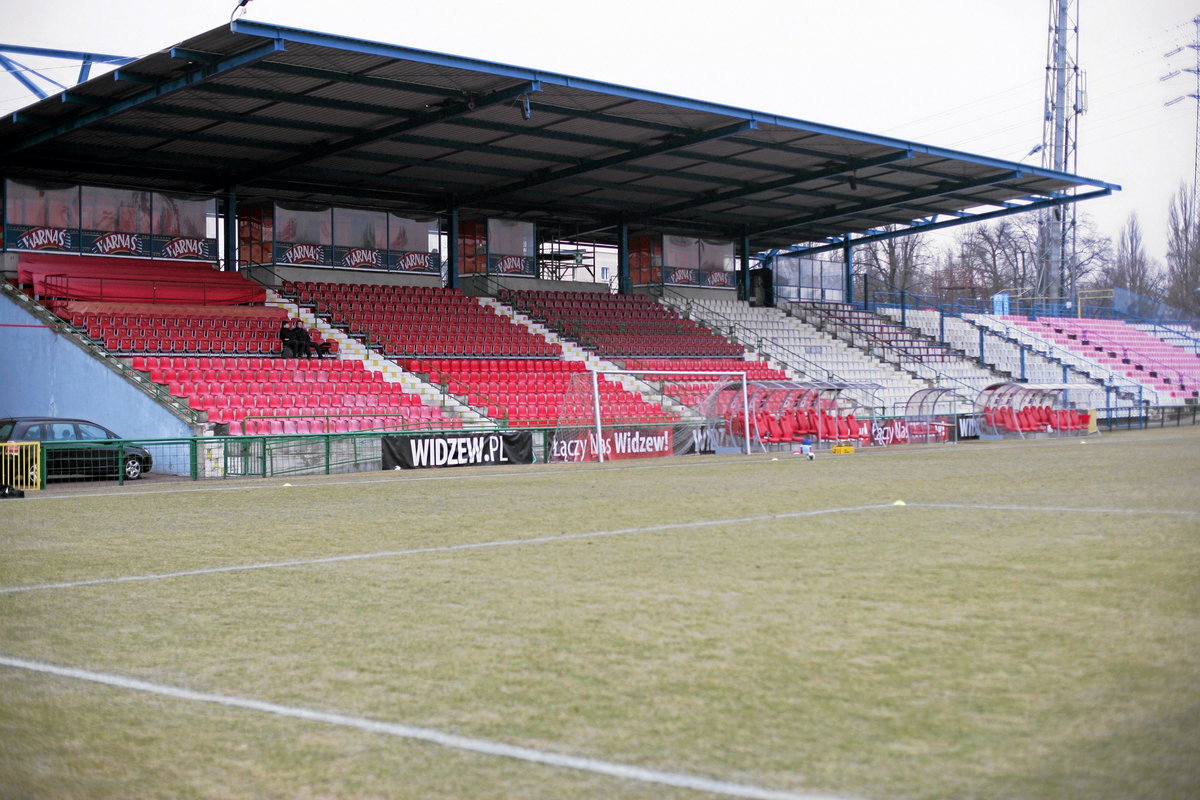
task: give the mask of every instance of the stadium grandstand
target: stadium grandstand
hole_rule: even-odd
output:
[[[642,455],[707,451],[725,433],[728,447],[789,449],[807,435],[820,446],[893,444],[935,429],[943,442],[962,436],[1083,435],[1102,421],[1197,403],[1200,373],[1195,331],[1042,309],[1024,316],[944,308],[884,292],[859,298],[854,279],[854,247],[862,243],[1056,207],[1112,193],[1114,185],[1061,172],[743,109],[507,65],[237,19],[0,118],[0,176],[3,180],[3,414],[96,418],[142,446],[162,448],[155,474],[202,477],[381,468],[393,463],[384,440],[502,435],[525,442],[534,461],[553,457],[556,431],[624,431],[675,445]],[[833,253],[835,274],[809,284],[793,266]],[[287,349],[281,330],[306,330],[312,350]],[[600,376],[583,406],[575,396],[593,372]]]

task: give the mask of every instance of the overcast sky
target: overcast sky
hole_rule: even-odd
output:
[[[250,0],[245,16],[254,20],[518,65],[741,107],[1038,165],[1041,156],[1025,156],[1041,141],[1050,0],[689,0],[607,0],[602,4],[554,0],[456,0],[452,3],[384,2],[369,0]],[[1138,213],[1150,256],[1164,259],[1168,201],[1182,182],[1192,182],[1196,150],[1197,102],[1191,98],[1167,108],[1163,104],[1180,95],[1199,93],[1196,77],[1185,73],[1161,82],[1169,71],[1196,67],[1195,47],[1166,59],[1167,51],[1195,43],[1196,0],[1079,0],[1080,65],[1086,72],[1089,108],[1080,125],[1078,174],[1122,185],[1121,193],[1079,206],[1113,239],[1131,213]],[[41,0],[9,6],[0,38],[5,43],[139,56],[229,22],[237,0]],[[21,86],[5,76],[0,79],[0,111],[13,111],[33,101]],[[50,74],[69,86],[78,67],[19,56],[29,66],[56,67]]]

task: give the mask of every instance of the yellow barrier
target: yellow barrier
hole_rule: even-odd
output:
[[[43,477],[41,473],[41,442],[8,442],[3,444],[3,457],[0,461],[0,483],[22,490],[34,490],[43,488]]]

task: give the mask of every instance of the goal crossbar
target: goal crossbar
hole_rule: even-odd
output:
[[[742,401],[742,408],[748,407],[747,380],[747,371],[681,370],[591,370],[592,392],[592,409],[594,417],[595,432],[598,442],[603,438],[602,414],[600,400],[599,380],[601,376],[616,376],[627,375],[635,378],[641,375],[673,375],[727,377],[735,377],[740,378]],[[743,418],[745,450],[745,455],[750,455],[749,414],[744,414]],[[599,462],[604,462],[603,448],[599,448],[598,457]]]

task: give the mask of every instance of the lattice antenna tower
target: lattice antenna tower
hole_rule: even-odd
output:
[[[1041,150],[1043,167],[1072,174],[1077,172],[1079,119],[1086,111],[1086,77],[1079,65],[1078,0],[1050,0],[1043,135]],[[1074,203],[1045,211],[1041,215],[1039,233],[1041,247],[1037,293],[1041,297],[1059,299],[1074,296],[1075,280],[1077,216]]]

